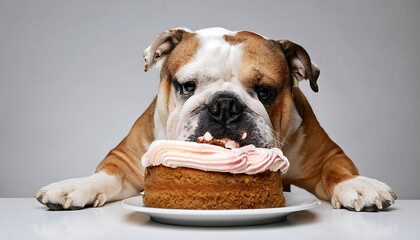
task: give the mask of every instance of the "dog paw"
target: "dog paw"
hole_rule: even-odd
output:
[[[50,184],[40,189],[35,195],[35,197],[40,203],[45,205],[52,210],[74,210],[83,208],[87,206],[100,207],[108,200],[105,191],[111,177],[105,173],[98,173],[88,177],[71,179],[70,179]]]
[[[333,191],[333,195],[331,199],[331,203],[333,207],[338,209],[343,207],[349,210],[356,211],[376,211],[384,209],[388,207],[394,203],[397,198],[396,194],[392,190],[389,186],[384,183],[374,179],[366,177],[360,176],[342,182],[336,185]]]

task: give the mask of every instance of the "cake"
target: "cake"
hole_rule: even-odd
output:
[[[150,146],[148,152],[143,155],[142,164],[145,168],[143,203],[147,207],[179,209],[240,209],[273,208],[286,206],[282,189],[281,172],[286,173],[289,163],[287,159],[278,148],[257,148],[251,144],[240,148],[228,140],[209,139],[208,135],[198,140],[199,143],[169,140],[156,140]]]

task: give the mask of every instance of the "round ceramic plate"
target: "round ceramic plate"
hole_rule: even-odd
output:
[[[285,219],[288,214],[295,212],[309,209],[317,206],[321,203],[316,197],[309,193],[305,192],[293,193],[285,192],[284,196],[286,200],[286,206],[279,208],[252,209],[238,210],[197,210],[175,209],[152,208],[144,206],[141,196],[129,198],[122,201],[122,206],[128,209],[144,213],[150,216],[152,220],[163,223],[179,225],[202,226],[230,226],[253,225],[277,222]]]

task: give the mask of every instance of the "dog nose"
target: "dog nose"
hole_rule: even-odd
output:
[[[212,96],[211,100],[207,103],[207,109],[213,118],[215,120],[220,123],[224,124],[224,123],[228,124],[238,119],[242,114],[244,110],[244,104],[240,101],[238,96],[236,94],[228,92],[218,92]]]

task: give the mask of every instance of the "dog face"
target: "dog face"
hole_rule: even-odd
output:
[[[155,124],[161,123],[164,130],[163,138],[190,141],[195,141],[206,132],[210,132],[215,138],[227,138],[235,141],[242,145],[253,144],[259,147],[281,147],[291,124],[293,112],[292,90],[294,79],[289,68],[289,64],[283,51],[281,42],[267,39],[254,33],[248,32],[233,32],[220,28],[211,28],[192,32],[186,29],[175,29],[162,33],[145,52],[146,70],[155,63],[161,70],[161,79],[155,116]]]

